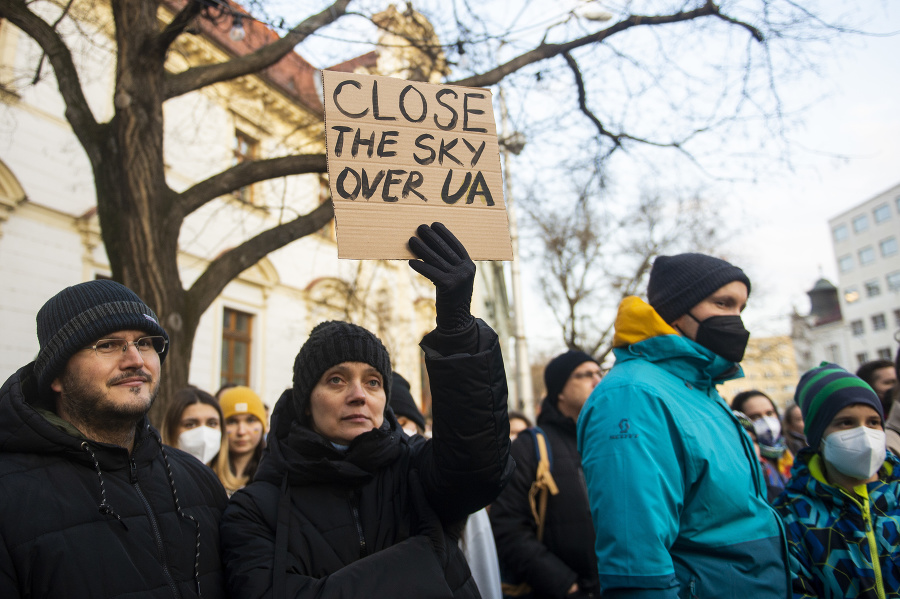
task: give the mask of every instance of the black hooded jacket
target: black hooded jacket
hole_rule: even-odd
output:
[[[382,427],[357,436],[344,454],[334,448],[327,440],[298,422],[290,390],[285,393],[275,407],[267,448],[254,482],[233,496],[220,526],[229,595],[247,599],[264,597],[293,598],[356,598],[360,597],[475,598],[478,592],[462,554],[451,535],[446,535],[443,551],[438,551],[423,530],[429,523],[445,530],[495,499],[514,468],[509,456],[506,379],[497,336],[481,321],[470,332],[479,338],[471,353],[438,352],[447,341],[433,332],[422,341],[433,394],[434,440],[405,436],[389,409]],[[419,513],[413,507],[410,471],[418,472],[423,493],[434,514]]]
[[[492,505],[490,513],[501,568],[513,583],[528,582],[533,588],[532,598],[564,598],[573,582],[577,582],[582,593],[576,597],[599,596],[599,585],[594,548],[594,531],[587,492],[576,443],[576,422],[560,413],[555,403],[545,397],[537,423],[545,433],[552,456],[552,474],[560,493],[548,498],[543,542],[538,541],[535,521],[529,503],[528,492],[535,479],[537,464],[534,437],[529,434],[520,434],[510,450],[518,466],[508,486]]]
[[[145,418],[140,424],[131,456],[123,447],[79,439],[56,427],[34,408],[39,403],[31,363],[10,377],[0,390],[0,595],[3,599],[28,598],[127,598],[196,598],[198,578],[203,599],[224,598],[219,546],[218,523],[227,502],[225,492],[212,471],[192,456],[170,447],[164,455],[158,435]]]

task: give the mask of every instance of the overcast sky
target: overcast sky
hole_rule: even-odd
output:
[[[816,83],[820,88],[811,90],[809,80],[796,87],[781,86],[786,100],[821,98],[805,111],[803,129],[792,134],[793,166],[781,165],[755,183],[729,183],[718,187],[730,203],[739,234],[722,251],[747,271],[754,283],[754,292],[744,318],[755,337],[789,333],[788,315],[794,305],[802,314],[809,311],[807,292],[821,274],[836,283],[836,267],[831,247],[827,220],[900,182],[900,35],[876,37],[850,36],[835,46],[834,58],[823,63],[825,77]],[[532,353],[562,349],[558,333],[540,300],[533,275],[525,268],[526,331]],[[871,2],[871,30],[900,32],[900,2]]]

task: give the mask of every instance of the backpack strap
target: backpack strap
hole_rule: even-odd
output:
[[[549,495],[557,495],[559,490],[552,475],[552,452],[544,432],[538,426],[524,430],[521,434],[530,433],[534,442],[534,449],[537,460],[536,477],[529,490],[529,502],[537,527],[537,538],[540,543],[543,539],[546,510]],[[533,589],[527,582],[513,583],[503,582],[501,586],[504,597],[520,597],[530,594]]]
[[[536,475],[529,491],[529,502],[537,527],[537,537],[539,541],[543,540],[546,512],[549,495],[556,495],[560,492],[552,474],[552,455],[545,433],[538,427],[533,427],[530,431],[534,439],[537,462]]]

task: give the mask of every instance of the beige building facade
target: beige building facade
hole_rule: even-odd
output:
[[[202,316],[194,343],[189,382],[214,393],[225,381],[252,386],[270,406],[291,383],[293,360],[312,327],[326,319],[351,320],[376,332],[390,349],[394,368],[410,381],[414,397],[421,397],[427,410],[428,396],[419,341],[434,325],[434,288],[403,261],[338,261],[333,224],[273,252],[231,282]],[[41,55],[35,43],[8,22],[0,21],[0,288],[0,375],[4,379],[37,355],[35,316],[42,303],[66,286],[112,274],[99,230],[90,165],[66,120],[52,75],[30,84]],[[165,167],[169,185],[178,192],[241,161],[300,153],[324,152],[324,122],[315,87],[317,70],[293,53],[261,76],[248,76],[170,100],[165,106]],[[188,288],[214,257],[280,222],[308,212],[329,198],[325,176],[303,175],[261,182],[213,201],[190,216],[179,234],[179,266],[183,285]],[[101,25],[72,32],[61,26],[71,46],[92,109],[101,122],[112,114],[114,55],[109,31]],[[221,61],[252,48],[252,29],[242,43],[207,28],[197,34],[178,37],[168,67],[176,72],[191,65]],[[505,347],[511,331],[502,263],[480,263],[472,312],[495,326]],[[72,13],[95,23],[109,23],[108,5],[75,2]],[[339,69],[378,72],[379,54],[373,53]]]

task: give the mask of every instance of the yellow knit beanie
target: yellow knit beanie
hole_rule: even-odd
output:
[[[219,401],[225,420],[234,415],[248,413],[257,417],[263,425],[264,433],[268,427],[268,420],[264,404],[259,396],[251,389],[245,386],[235,386],[227,389],[221,393]]]

